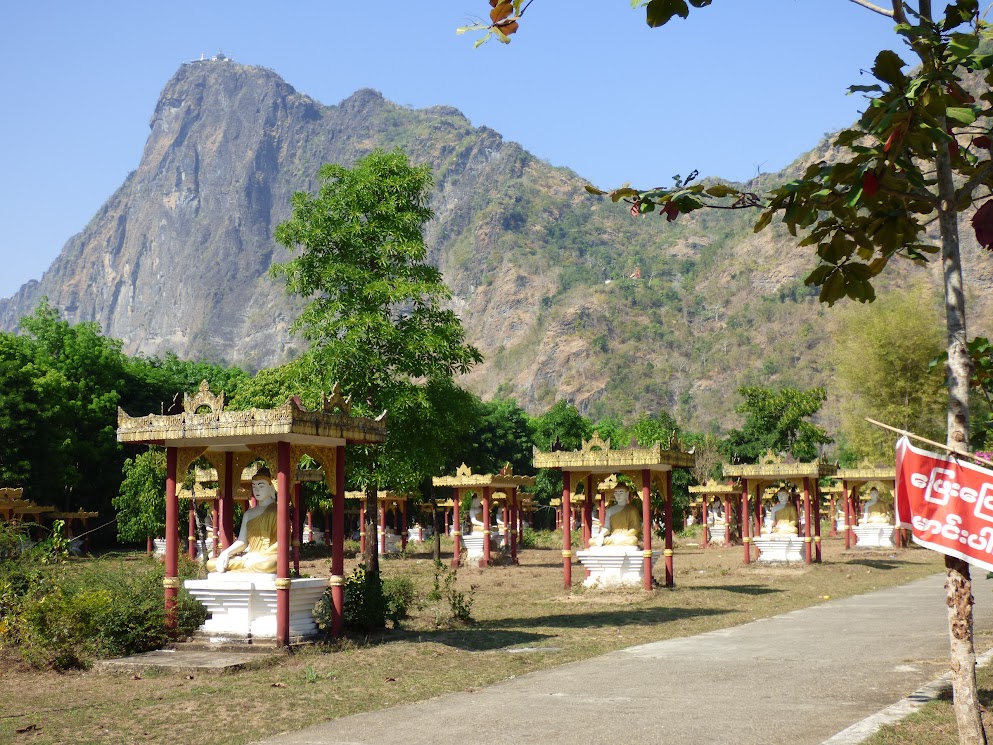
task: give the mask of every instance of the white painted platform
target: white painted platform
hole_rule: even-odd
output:
[[[894,525],[876,524],[861,524],[853,527],[853,531],[857,537],[856,549],[877,548],[895,548],[895,544],[893,540],[894,529]]]
[[[589,570],[590,574],[584,581],[584,587],[598,587],[603,588],[625,586],[643,586],[644,574],[643,550],[635,546],[603,546],[577,551],[576,555],[585,569]],[[653,549],[651,563],[653,568],[662,552]]]
[[[276,575],[239,572],[213,572],[204,580],[186,580],[184,585],[191,595],[205,605],[210,616],[199,631],[210,636],[216,643],[243,642],[256,638],[265,639],[276,639]],[[312,610],[328,585],[328,578],[290,579],[290,637],[314,637],[318,632]]]
[[[801,563],[805,561],[804,550],[804,539],[800,536],[791,536],[787,537],[765,534],[751,539],[758,548],[759,552],[758,562],[765,563]]]

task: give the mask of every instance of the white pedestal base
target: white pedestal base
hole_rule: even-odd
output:
[[[784,563],[805,562],[803,538],[798,536],[782,537],[774,537],[770,535],[763,535],[752,539],[759,550],[758,562],[765,563]]]
[[[319,543],[323,542],[323,538],[324,536],[323,531],[311,528],[303,525],[301,539],[302,543]]]
[[[401,546],[401,536],[391,533],[387,533],[386,535],[385,554],[400,552]],[[383,545],[383,535],[380,531],[377,535],[378,544],[381,550]]]
[[[577,551],[576,555],[581,563],[590,573],[583,583],[585,587],[593,587],[644,586],[644,571],[643,550],[635,546],[603,546]],[[653,568],[662,552],[653,549],[651,563]]]
[[[423,528],[423,540],[421,536],[421,528],[414,527],[412,528],[408,528],[408,542],[426,542],[433,534],[432,528],[427,527]]]
[[[200,630],[219,643],[248,641],[255,638],[276,639],[276,598],[275,575],[237,572],[212,573],[204,580],[186,580],[184,585],[191,595],[205,605],[210,615]],[[313,607],[323,594],[328,584],[328,578],[290,579],[289,637],[308,637],[316,635],[318,631],[313,615]]]
[[[893,540],[894,526],[882,524],[870,524],[866,525],[858,525],[853,527],[853,531],[857,537],[857,542],[855,548],[895,548],[895,544]]]
[[[462,536],[462,543],[466,550],[466,562],[474,566],[483,560],[484,556],[483,548],[484,538],[484,533],[481,531],[474,531],[473,533]],[[499,535],[491,532],[491,550],[496,550],[499,546]]]
[[[721,546],[725,545],[726,531],[725,523],[721,522],[715,522],[712,526],[708,526],[710,536],[709,541],[709,545]]]

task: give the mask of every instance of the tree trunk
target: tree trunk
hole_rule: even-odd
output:
[[[366,507],[365,512],[365,523],[363,527],[366,537],[366,545],[364,559],[367,572],[378,574],[380,570],[379,563],[378,508],[378,487],[374,482],[370,481],[365,490]]]
[[[968,405],[970,360],[966,344],[965,303],[959,246],[958,217],[950,156],[947,148],[941,147],[935,157],[940,203],[939,218],[942,252],[948,349],[947,380],[949,393],[947,423],[947,446],[958,449],[968,447],[969,439]],[[979,707],[975,669],[976,663],[973,639],[973,602],[969,564],[949,555],[945,558],[946,574],[945,590],[948,612],[954,709],[961,743],[971,745],[986,744],[986,738]]]
[[[441,547],[441,533],[444,528],[444,522],[440,517],[437,499],[432,491],[432,498],[431,500],[433,521],[432,519],[433,531],[433,557],[435,562],[440,561]]]

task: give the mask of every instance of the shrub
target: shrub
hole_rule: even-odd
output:
[[[368,632],[385,627],[386,617],[386,605],[381,577],[378,573],[369,572],[361,563],[345,580],[344,617],[344,628],[355,631]]]
[[[531,549],[537,547],[537,535],[535,530],[529,527],[525,527],[521,532],[519,538],[519,548],[524,549]]]
[[[414,584],[410,577],[402,575],[385,579],[382,584],[382,588],[386,606],[386,618],[395,624],[408,617],[410,608],[416,603],[416,592]]]
[[[439,603],[443,600],[447,601],[448,607],[448,617],[443,617],[440,612],[436,612],[435,625],[440,626],[454,623],[465,624],[472,623],[471,611],[474,600],[475,585],[471,585],[468,592],[463,592],[455,588],[455,583],[457,579],[457,570],[446,567],[440,560],[436,560],[432,590],[428,595],[428,600]]]
[[[60,669],[88,667],[94,658],[131,654],[158,648],[168,641],[162,593],[163,566],[158,562],[148,563],[101,561],[42,566],[30,554],[14,566],[5,566],[0,576],[0,645],[15,648],[26,662],[34,667]],[[198,601],[181,590],[177,608],[180,633],[190,633],[203,622],[207,612]],[[192,566],[181,565],[182,569],[189,575]]]

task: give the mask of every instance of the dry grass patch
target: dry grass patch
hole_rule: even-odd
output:
[[[824,541],[825,564],[799,567],[743,566],[741,548],[705,550],[690,546],[676,553],[676,589],[595,591],[581,589],[582,569],[575,566],[573,592],[563,590],[560,552],[548,548],[521,552],[521,566],[460,570],[456,587],[473,596],[473,625],[448,627],[444,606],[425,603],[402,627],[370,637],[308,648],[258,669],[223,674],[150,672],[135,679],[129,675],[76,672],[61,675],[24,670],[8,657],[0,667],[0,694],[5,702],[0,717],[0,741],[115,743],[241,743],[343,716],[461,690],[471,690],[518,675],[634,645],[724,628],[838,598],[904,583],[943,570],[941,556],[917,549],[878,555],[844,555],[841,541]],[[412,578],[422,598],[433,586],[434,565],[428,552],[412,552],[407,558],[382,561],[384,576],[404,574]],[[320,558],[308,561],[302,569],[313,576],[329,573],[329,560]],[[34,724],[36,729],[18,736],[15,731]]]

